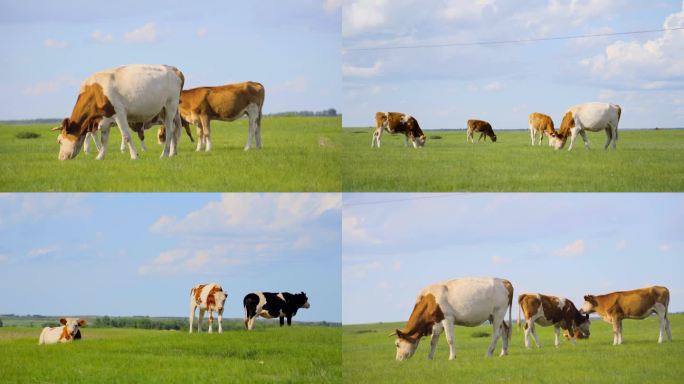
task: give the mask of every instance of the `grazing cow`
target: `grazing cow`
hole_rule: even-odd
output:
[[[580,330],[576,328],[574,331],[574,338],[579,340],[589,338],[586,336],[584,336]],[[563,332],[563,336],[566,340],[570,340],[571,338],[570,334],[568,330],[564,330]]]
[[[658,343],[662,343],[664,331],[666,332],[668,340],[672,341],[670,324],[667,314],[670,296],[669,291],[666,287],[658,286],[654,286],[635,290],[614,292],[602,295],[587,295],[583,297],[585,301],[580,311],[582,313],[589,314],[595,312],[599,314],[603,320],[612,324],[614,335],[613,345],[622,344],[622,319],[643,319],[654,313],[659,317],[660,329]]]
[[[579,313],[573,302],[566,298],[539,294],[520,294],[518,300],[519,306],[518,325],[522,327],[522,318],[520,312],[524,314],[525,323],[524,330],[524,337],[525,347],[529,349],[529,334],[532,333],[536,345],[540,348],[540,345],[536,331],[535,324],[542,326],[548,326],[553,325],[555,330],[555,340],[554,344],[557,348],[560,343],[560,329],[572,332],[573,337],[571,339],[572,343],[575,344],[575,335],[578,331],[583,337],[589,337],[590,334],[589,329],[590,323],[588,313],[585,317]]]
[[[209,284],[199,284],[192,288],[190,292],[190,305],[189,328],[189,333],[193,332],[193,321],[196,307],[199,308],[197,331],[201,333],[201,324],[205,311],[209,312],[208,320],[209,324],[208,332],[213,333],[213,316],[212,312],[216,311],[218,315],[218,332],[222,334],[222,315],[224,308],[224,303],[228,295],[218,283],[211,283]]]
[[[490,321],[493,328],[492,340],[486,355],[491,357],[499,337],[503,339],[501,356],[508,354],[508,344],[511,334],[511,315],[513,295],[513,287],[509,281],[496,278],[461,278],[431,285],[423,289],[418,296],[413,310],[407,323],[402,330],[397,329],[392,335],[396,335],[396,360],[404,360],[410,358],[415,352],[421,337],[431,335],[431,348],[427,359],[433,358],[440,334],[445,331],[450,350],[449,360],[455,359],[456,355],[453,337],[454,324],[472,327],[477,326],[486,321]],[[504,321],[507,308],[509,312],[509,320],[508,324]]]
[[[618,105],[605,103],[594,102],[576,105],[570,108],[565,112],[558,134],[558,138],[554,144],[555,149],[562,149],[570,135],[570,144],[568,150],[572,149],[578,133],[582,137],[586,149],[589,149],[589,144],[585,131],[597,132],[605,129],[607,135],[607,139],[604,149],[605,151],[612,142],[612,148],[616,150],[616,145],[618,138],[618,125],[621,114],[621,107]]]
[[[244,82],[213,87],[200,87],[182,91],[179,106],[181,117],[189,123],[194,124],[197,128],[197,134],[198,138],[196,151],[201,151],[203,146],[209,152],[211,148],[210,133],[210,120],[233,121],[247,114],[249,121],[248,140],[244,150],[250,150],[254,137],[256,141],[256,147],[261,149],[261,125],[262,111],[265,95],[265,88],[258,82]]]
[[[536,141],[536,135],[539,134],[539,145],[541,145],[543,140],[544,135],[548,136],[548,140],[549,146],[553,146],[558,135],[554,127],[553,119],[547,115],[540,113],[534,112],[529,115],[529,128],[533,147]]]
[[[129,123],[145,123],[161,113],[165,125],[171,129],[173,133],[166,142],[161,156],[175,156],[180,122],[177,113],[180,94],[184,81],[184,75],[176,68],[164,65],[136,65],[123,66],[98,72],[86,79],[82,84],[79,95],[70,118],[65,118],[56,130],[61,130],[58,140],[60,147],[59,160],[71,159],[77,156],[82,147],[88,132],[95,132],[103,119],[110,118],[116,121],[123,138],[128,145],[131,159],[137,159],[137,152],[131,140],[131,131]],[[96,159],[103,160],[109,133],[109,126],[102,130],[102,147]]]
[[[423,147],[426,141],[426,137],[415,118],[407,114],[396,112],[377,112],[375,116],[376,122],[376,127],[373,134],[371,148],[376,147],[380,148],[382,132],[386,131],[391,134],[403,133],[405,136],[405,147],[410,140],[415,148]]]
[[[479,132],[480,134],[478,139],[478,143],[484,137],[486,142],[486,137],[490,137],[492,142],[496,142],[497,138],[491,126],[488,122],[480,120],[467,120],[467,141],[469,140],[474,144],[474,138],[473,140],[474,133]]]
[[[42,331],[39,338],[39,345],[46,344],[64,343],[71,342],[75,339],[81,339],[80,328],[86,325],[86,320],[74,318],[63,318],[59,320],[62,326],[54,327],[45,327]]]
[[[287,324],[291,327],[291,320],[300,308],[311,308],[307,296],[304,292],[293,294],[286,292],[277,293],[263,292],[248,293],[244,298],[243,303],[245,311],[245,320],[244,318],[245,327],[249,330],[253,329],[256,317],[259,316],[269,319],[279,317],[281,328],[284,324],[284,319],[287,318]]]

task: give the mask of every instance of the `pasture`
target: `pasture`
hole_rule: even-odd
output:
[[[586,151],[579,136],[571,153],[567,151],[567,143],[564,150],[556,151],[549,147],[545,138],[543,146],[531,147],[529,131],[496,131],[498,140],[495,144],[489,141],[476,144],[466,143],[466,131],[426,131],[427,141],[423,149],[404,148],[404,135],[383,135],[381,148],[370,148],[372,128],[347,128],[342,132],[342,191],[403,192],[407,191],[424,192],[436,191],[509,192],[528,191],[543,192],[609,192],[684,191],[684,130],[620,130],[617,151],[602,151],[606,138],[605,133],[586,133],[593,149]]]
[[[159,159],[162,148],[156,141],[156,127],[145,132],[148,152],[141,152],[138,138],[134,133],[134,142],[139,152],[139,159],[132,161],[128,152],[120,153],[119,148],[121,136],[117,127],[112,127],[105,160],[97,162],[93,145],[89,155],[81,153],[73,160],[61,162],[56,159],[60,148],[56,141],[57,132],[51,132],[50,128],[57,125],[0,125],[0,191],[28,192],[145,191],[163,192],[168,191],[180,192],[201,191],[240,192],[339,191],[341,183],[340,168],[340,117],[264,117],[262,121],[263,148],[259,150],[242,151],[247,139],[247,118],[231,122],[212,121],[212,150],[208,152],[195,152],[195,146],[183,132],[180,142],[178,156],[170,159]],[[40,137],[32,139],[28,133],[39,133]],[[196,134],[193,127],[193,138]]]
[[[387,336],[397,328],[401,328],[405,323],[366,324],[343,326],[342,348],[344,380],[351,383],[408,383],[457,381],[461,382],[548,383],[578,383],[601,382],[640,383],[648,382],[679,383],[684,373],[684,366],[680,363],[684,357],[684,315],[670,315],[673,342],[657,345],[658,321],[654,315],[645,320],[627,320],[623,321],[624,339],[622,346],[612,346],[612,329],[610,324],[592,318],[591,337],[586,340],[579,340],[575,347],[563,339],[559,348],[553,347],[553,327],[536,327],[542,347],[526,350],[523,345],[523,332],[514,328],[508,357],[498,357],[501,345],[500,340],[493,358],[486,358],[485,354],[491,339],[491,326],[487,325],[471,328],[455,326],[456,361],[448,361],[448,346],[443,334],[440,338],[434,361],[428,361],[429,337],[422,339],[415,354],[409,361],[395,362],[394,338]]]
[[[167,331],[101,328],[83,328],[83,339],[74,343],[37,346],[40,328],[0,327],[0,368],[3,383],[190,383],[201,382],[250,383],[261,382],[284,383],[332,383],[341,382],[340,328],[303,325],[294,325],[290,328],[258,327],[250,333],[242,329],[210,334],[189,334],[185,331]]]

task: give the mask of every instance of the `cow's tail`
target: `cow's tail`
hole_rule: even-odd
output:
[[[618,118],[618,125],[620,120],[621,114],[621,107],[618,105],[616,105]],[[616,125],[615,134],[615,138],[617,141],[618,137],[618,130]]]
[[[522,323],[521,318],[522,306],[519,300],[518,305],[518,317],[517,324],[519,329],[522,330]]]
[[[509,324],[508,335],[507,335],[509,342],[512,338],[513,327],[512,322],[512,297],[513,295],[511,293],[509,300]]]

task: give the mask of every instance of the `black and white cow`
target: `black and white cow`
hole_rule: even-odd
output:
[[[304,292],[293,294],[286,292],[277,293],[263,292],[248,293],[244,298],[243,303],[245,311],[245,327],[249,330],[253,329],[256,317],[260,316],[269,319],[279,317],[280,321],[280,326],[284,326],[284,319],[287,318],[287,323],[290,327],[292,317],[296,314],[298,309],[310,307],[307,296]]]

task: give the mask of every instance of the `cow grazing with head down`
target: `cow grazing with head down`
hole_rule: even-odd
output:
[[[484,137],[486,142],[486,137],[490,138],[492,142],[496,142],[497,138],[491,126],[488,122],[480,120],[467,120],[467,142],[469,139],[471,143],[474,143],[474,133],[481,133],[478,139],[478,143]]]
[[[397,329],[392,335],[396,335],[396,360],[405,360],[414,355],[421,337],[431,335],[430,350],[427,359],[433,359],[439,336],[446,330],[446,336],[450,349],[449,361],[455,359],[456,355],[453,334],[454,324],[472,327],[477,326],[486,321],[490,321],[493,329],[492,340],[487,352],[487,356],[491,356],[496,346],[499,336],[504,340],[500,356],[508,354],[508,345],[511,335],[511,317],[513,294],[513,286],[508,280],[495,278],[461,278],[431,285],[423,289],[418,296],[415,305],[408,321],[402,330]],[[504,321],[507,308],[509,313],[509,323]]]
[[[86,320],[74,318],[63,318],[59,320],[62,326],[54,327],[45,327],[42,331],[39,338],[39,345],[46,344],[64,343],[71,342],[75,339],[81,339],[80,328],[86,325]]]
[[[580,311],[586,314],[597,312],[605,322],[612,323],[614,335],[613,345],[622,344],[622,319],[644,319],[654,313],[658,316],[660,324],[658,343],[662,343],[664,333],[666,333],[668,340],[672,341],[669,319],[667,315],[670,297],[669,291],[666,287],[658,286],[654,286],[635,290],[614,292],[602,295],[584,295],[585,301]]]
[[[210,120],[233,121],[247,114],[249,121],[248,140],[244,150],[249,150],[252,145],[253,137],[256,141],[256,147],[261,149],[261,126],[262,110],[265,97],[265,90],[262,84],[255,82],[247,82],[211,87],[200,87],[182,91],[179,106],[181,116],[186,122],[196,125],[198,138],[196,151],[200,151],[203,147],[207,151],[211,150],[210,131]]]
[[[381,139],[383,131],[393,134],[403,133],[405,137],[405,146],[408,146],[409,140],[416,149],[424,146],[426,138],[417,121],[414,117],[407,114],[396,112],[377,112],[375,116],[376,123],[376,127],[373,134],[371,148],[377,146],[379,148],[381,143]]]
[[[607,140],[604,146],[605,151],[612,142],[612,148],[616,150],[616,145],[618,138],[618,125],[621,114],[621,108],[619,105],[596,102],[590,102],[573,106],[566,111],[562,120],[557,139],[554,144],[555,149],[562,149],[569,137],[570,139],[569,152],[573,147],[574,143],[578,134],[582,137],[586,149],[589,149],[589,144],[585,131],[590,131],[594,132],[605,131],[607,135]]]
[[[269,319],[279,317],[281,328],[284,324],[284,320],[286,317],[288,326],[291,326],[291,320],[300,308],[310,308],[307,295],[303,292],[297,294],[293,294],[286,292],[277,293],[265,292],[254,292],[246,295],[243,300],[245,312],[245,320],[244,318],[245,327],[249,330],[253,329],[255,321],[258,316]]]
[[[558,136],[554,127],[554,123],[550,116],[538,112],[534,112],[529,115],[529,127],[532,144],[534,147],[536,140],[537,133],[539,136],[539,145],[541,145],[545,134],[548,138],[549,146],[553,146]]]
[[[522,326],[523,319],[520,315],[521,310],[524,315],[525,324],[524,327],[524,335],[525,347],[529,349],[529,334],[532,333],[536,346],[541,347],[536,333],[535,324],[542,326],[548,326],[553,325],[555,332],[555,341],[554,345],[558,347],[560,343],[560,329],[568,331],[572,334],[571,342],[575,345],[575,335],[578,331],[583,337],[589,337],[590,333],[589,329],[590,323],[588,314],[585,316],[580,314],[572,301],[562,297],[552,296],[540,294],[520,294],[518,300],[519,306],[518,325]]]
[[[576,340],[587,339],[588,337],[583,335],[581,331],[579,329],[575,329],[575,330],[572,337],[571,336],[569,331],[568,330],[564,330],[563,333],[563,337],[567,340],[571,340],[571,339],[573,336]]]
[[[86,79],[82,84],[79,95],[70,118],[65,118],[57,129],[61,131],[58,140],[60,147],[59,160],[71,159],[77,156],[82,147],[88,132],[95,132],[103,119],[108,118],[115,120],[129,148],[131,159],[137,159],[137,152],[131,140],[132,133],[129,124],[149,121],[161,113],[165,124],[173,133],[166,142],[161,156],[175,156],[180,123],[177,117],[178,103],[185,76],[176,68],[164,65],[135,65],[123,66],[98,72]],[[102,147],[96,159],[104,159],[109,132],[108,128],[102,131]]]
[[[190,292],[190,305],[189,328],[189,333],[193,332],[193,321],[196,308],[199,308],[197,331],[201,333],[201,324],[205,311],[209,311],[208,319],[209,325],[208,330],[209,334],[213,332],[213,311],[216,311],[218,316],[218,332],[222,334],[222,315],[227,294],[218,283],[211,283],[209,284],[199,284],[192,288]]]

